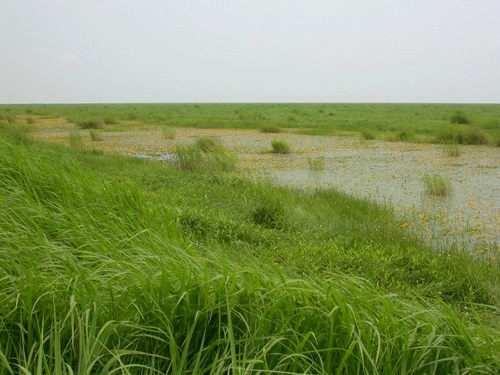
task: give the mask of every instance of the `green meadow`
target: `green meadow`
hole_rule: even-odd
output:
[[[29,128],[40,119],[59,118],[84,126],[128,128],[149,125],[172,127],[276,129],[307,134],[362,134],[366,132],[376,138],[403,141],[497,145],[500,138],[500,105],[352,104],[111,104],[107,105],[0,105],[0,348],[0,375],[11,374],[496,374],[500,372],[500,268],[496,260],[479,259],[454,250],[435,252],[400,227],[393,212],[372,202],[354,198],[332,190],[303,191],[276,187],[270,182],[247,178],[231,167],[233,162],[222,146],[203,140],[191,148],[178,148],[176,162],[164,162],[35,141]],[[187,168],[179,160],[192,160],[197,168]]]
[[[356,132],[370,139],[383,139],[397,141],[500,145],[500,104],[329,104],[325,103],[311,104],[283,104],[70,104],[48,105],[0,105],[0,119],[13,121],[21,115],[29,121],[34,121],[37,116],[44,118],[64,117],[69,122],[84,126],[111,125],[122,124],[126,129],[130,124],[163,125],[173,127],[216,128],[273,129],[306,134],[336,135],[348,132]]]

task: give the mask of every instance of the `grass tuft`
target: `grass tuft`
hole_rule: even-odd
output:
[[[281,133],[282,131],[282,130],[279,126],[273,125],[267,125],[265,126],[264,126],[259,129],[261,133]]]
[[[284,206],[281,202],[277,201],[270,201],[262,203],[256,206],[252,212],[252,219],[253,223],[271,229],[282,229],[286,227],[285,211]]]
[[[450,122],[453,124],[470,124],[470,121],[468,117],[461,111],[456,111],[450,118]]]
[[[308,158],[308,165],[310,170],[313,171],[323,171],[325,168],[325,158],[323,157],[316,157],[314,158]]]
[[[196,140],[196,147],[203,152],[207,153],[223,149],[223,147],[222,143],[219,138],[209,137],[201,137]]]
[[[82,129],[98,129],[102,127],[102,123],[99,120],[95,119],[90,119],[88,120],[79,120],[76,122],[77,126],[81,128]]]
[[[443,177],[437,174],[431,175],[424,175],[424,181],[427,193],[432,196],[444,197],[450,194],[451,190],[451,186],[449,182]]]
[[[282,154],[287,154],[291,153],[291,148],[289,144],[286,141],[282,140],[273,140],[271,141],[272,151],[273,153]]]
[[[175,164],[178,169],[183,170],[201,172],[213,172],[217,171],[226,172],[230,172],[236,170],[237,159],[235,155],[226,151],[222,144],[218,139],[204,137],[197,139],[195,145],[183,146],[177,146],[175,154]]]

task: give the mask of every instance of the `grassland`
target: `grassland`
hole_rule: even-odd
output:
[[[17,373],[86,374],[244,374],[460,374],[473,373],[496,374],[500,370],[498,321],[500,270],[496,261],[481,261],[461,253],[435,253],[400,228],[391,212],[379,206],[332,191],[302,192],[273,186],[222,171],[184,171],[159,162],[40,143],[30,138],[29,125],[19,125],[25,114],[36,121],[41,116],[71,117],[112,116],[101,106],[58,106],[17,106],[0,108],[6,115],[0,125],[0,357],[0,375]],[[111,105],[118,126],[128,127],[128,121],[151,122],[132,106]],[[487,123],[487,115],[494,119],[499,106],[485,106],[491,112],[465,110],[475,124]],[[224,112],[225,105],[153,106],[150,108],[186,108],[186,114],[199,110]],[[319,114],[329,116],[329,105],[310,106]],[[127,109],[127,121],[116,114],[118,108]],[[87,108],[103,108],[100,114],[85,112]],[[303,132],[322,128],[292,126]],[[482,128],[491,138],[498,129]],[[186,126],[190,120],[182,124],[173,122],[164,125]],[[240,105],[242,110],[261,107]],[[269,108],[294,108],[284,104]]]
[[[265,129],[274,129],[291,132],[328,135],[343,133],[355,133],[365,137],[401,141],[431,142],[438,143],[461,143],[465,144],[484,143],[495,145],[500,141],[500,105],[495,104],[320,104],[135,104],[41,105],[0,105],[0,120],[17,121],[34,121],[37,117],[48,118],[64,117],[69,122],[84,126],[121,125],[126,128],[128,124],[150,124],[174,127]]]

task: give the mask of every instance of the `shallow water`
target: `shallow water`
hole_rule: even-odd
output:
[[[346,144],[321,151],[308,156],[303,154],[275,156],[282,159],[278,166],[274,165],[264,172],[279,184],[301,188],[332,188],[357,197],[369,199],[393,208],[401,218],[403,227],[420,234],[422,240],[437,248],[444,250],[455,248],[459,250],[475,252],[479,256],[497,257],[498,253],[500,226],[500,154],[498,149],[483,146],[463,147],[461,157],[450,157],[444,154],[442,146],[383,142],[369,144]],[[426,174],[438,174],[446,178],[452,186],[452,192],[446,197],[433,197],[426,194],[423,179]],[[326,167],[321,171],[310,171],[302,158],[322,156]]]
[[[500,149],[486,146],[461,146],[461,155],[457,157],[447,156],[442,145],[419,144],[379,141],[365,141],[354,137],[338,136],[312,136],[282,133],[278,134],[266,134],[250,130],[218,129],[175,129],[176,138],[172,140],[163,138],[161,129],[153,127],[129,132],[102,133],[103,142],[94,142],[91,146],[105,151],[122,152],[139,156],[154,155],[169,160],[176,145],[193,143],[198,137],[217,136],[227,149],[237,154],[241,169],[254,176],[269,178],[277,184],[306,189],[336,189],[356,197],[366,198],[391,207],[400,216],[402,228],[419,235],[422,241],[440,250],[456,249],[473,253],[480,257],[497,258],[500,250]],[[452,186],[452,193],[445,197],[430,197],[425,193],[423,179],[426,174],[438,174],[446,178]],[[52,141],[67,142],[68,128],[47,129],[38,136]],[[292,148],[292,153],[287,155],[270,154],[272,139],[286,140]],[[308,158],[324,158],[324,171],[309,171]]]

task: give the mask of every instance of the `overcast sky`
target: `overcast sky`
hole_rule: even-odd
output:
[[[0,103],[177,102],[461,102],[500,103],[500,0],[265,0],[150,0],[146,1],[110,0],[0,0]]]

